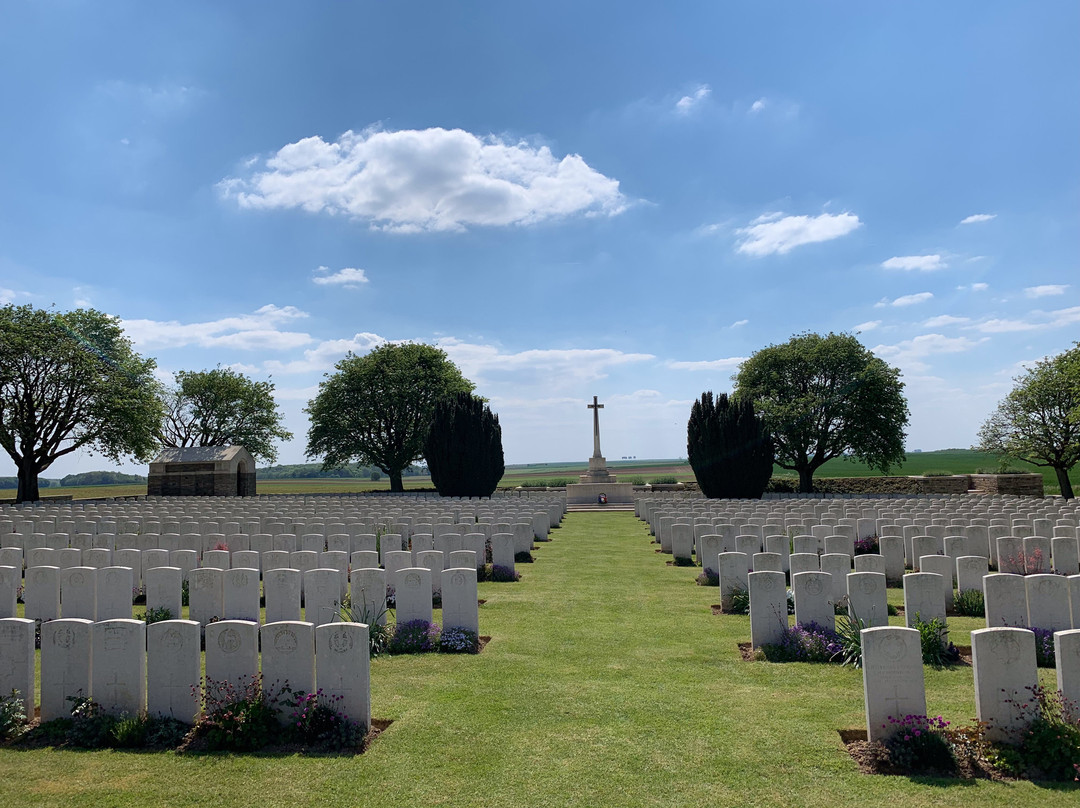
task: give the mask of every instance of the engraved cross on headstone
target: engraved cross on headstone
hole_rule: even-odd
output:
[[[604,408],[604,405],[598,403],[598,397],[594,395],[594,399],[592,404],[587,405],[587,408],[594,410],[594,452],[593,457],[601,457],[599,423],[599,409]]]

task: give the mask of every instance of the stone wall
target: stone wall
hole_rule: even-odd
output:
[[[980,493],[1044,497],[1044,479],[1042,475],[1037,473],[1027,473],[1023,474],[970,474],[971,488]]]
[[[968,475],[933,477],[905,476],[884,477],[814,478],[814,489],[816,493],[837,494],[907,494],[916,495],[939,494],[966,494],[969,488]],[[794,493],[798,491],[798,480],[789,478],[772,478],[767,492]]]

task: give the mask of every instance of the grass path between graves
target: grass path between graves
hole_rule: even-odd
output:
[[[1080,804],[1080,794],[1070,786],[1047,787],[1028,783],[993,784],[861,775],[842,747],[836,730],[863,725],[861,672],[836,666],[742,662],[736,644],[749,639],[749,617],[711,615],[719,590],[695,586],[695,569],[670,567],[649,541],[648,530],[629,513],[570,514],[516,584],[480,584],[481,632],[494,638],[481,655],[383,658],[372,663],[373,716],[395,721],[364,756],[317,758],[0,750],[0,799],[5,805],[218,806],[573,806],[944,806]],[[926,671],[929,709],[955,722],[966,722],[974,713],[971,670]],[[981,621],[950,622],[958,644]]]

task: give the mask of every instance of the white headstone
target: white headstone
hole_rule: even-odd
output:
[[[220,620],[223,615],[223,572],[215,568],[195,568],[189,574],[189,618],[198,622],[205,627],[214,621]]]
[[[1031,695],[1030,689],[1037,684],[1037,676],[1034,632],[1025,629],[996,627],[971,631],[972,661],[975,684],[976,717],[979,721],[988,722],[985,732],[986,739],[993,742],[1008,741],[1010,730],[1020,731],[1023,727],[1023,718],[1015,708],[1012,700],[1027,701]]]
[[[1072,628],[1068,578],[1052,574],[1037,574],[1024,577],[1028,607],[1028,626],[1053,631],[1068,630]]]
[[[887,626],[888,622],[886,577],[883,573],[869,572],[854,572],[846,575],[846,586],[849,603],[849,617],[858,618],[866,628]]]
[[[328,568],[317,568],[304,572],[303,577],[305,620],[315,625],[331,622],[338,618],[341,607],[340,582],[340,573],[336,570]]]
[[[806,625],[814,623],[830,631],[835,629],[835,611],[832,596],[833,587],[832,574],[821,572],[800,572],[792,575],[792,586],[795,604],[795,618],[797,624]]]
[[[96,579],[97,571],[94,567],[78,567],[62,568],[60,572],[61,604],[62,617],[87,619],[92,621],[97,619],[96,596]]]
[[[1073,721],[1080,719],[1080,628],[1064,631],[1059,631],[1054,633],[1055,662],[1057,687],[1070,705],[1070,715]]]
[[[146,630],[147,652],[147,714],[170,717],[188,724],[192,724],[200,710],[201,698],[201,669],[200,626],[196,621],[176,619],[150,623]]]
[[[788,626],[788,618],[785,575],[778,571],[756,571],[748,574],[750,605],[751,642],[754,649],[768,644],[775,644],[781,641],[784,631]]]
[[[205,665],[206,687],[208,692],[220,694],[227,685],[242,691],[252,687],[258,673],[258,623],[233,620],[215,622],[205,627]]]
[[[60,617],[60,587],[59,568],[54,566],[42,566],[36,567],[28,566],[25,573],[24,590],[24,614],[26,618],[42,621],[53,620]]]
[[[26,717],[33,717],[35,696],[35,621],[30,619],[10,617],[0,619],[0,694],[6,697],[14,691],[18,691]]]
[[[89,698],[91,694],[91,635],[92,621],[81,619],[61,619],[43,623],[41,627],[41,698],[40,717],[43,722],[59,718],[70,717],[73,704],[68,698]]]
[[[440,575],[442,579],[442,609],[443,629],[454,627],[463,628],[479,635],[479,627],[476,568],[470,564],[467,568],[451,568],[442,571]]]
[[[395,590],[396,608],[396,620],[398,625],[420,619],[430,623],[432,619],[432,604],[431,571],[426,568],[415,567],[398,570],[391,579]]]
[[[299,695],[316,693],[315,654],[315,626],[309,622],[283,621],[264,625],[261,631],[263,688],[270,694],[281,694],[286,686],[292,694],[282,695],[278,706],[279,718],[283,722],[288,720]]]
[[[91,675],[91,697],[107,714],[136,716],[146,708],[146,624],[143,620],[123,619],[109,619],[94,623],[92,628]]]
[[[354,620],[371,624],[386,625],[386,574],[384,570],[376,568],[353,569],[351,584],[351,607]]]
[[[301,617],[301,572],[290,568],[275,568],[264,573],[263,582],[267,623],[299,621]]]
[[[900,720],[909,715],[926,715],[925,688],[920,633],[911,628],[879,626],[862,630],[861,637],[863,682],[868,739],[872,741],[883,741],[892,734],[893,726],[889,721],[890,717]]]
[[[317,683],[327,704],[351,721],[365,728],[370,728],[370,676],[369,633],[367,625],[352,623],[332,623],[316,627],[316,667]]]
[[[134,586],[134,571],[132,567],[114,566],[100,569],[96,573],[96,608],[97,620],[130,620],[132,616]]]
[[[172,620],[179,620],[182,616],[182,571],[179,567],[161,566],[148,569],[145,576],[146,598],[146,607],[148,611],[152,610],[167,609],[172,616]]]
[[[905,622],[908,628],[914,627],[917,619],[927,623],[939,618],[944,621],[946,617],[944,577],[936,573],[920,572],[905,575],[903,581],[905,616]]]
[[[1028,623],[1027,594],[1023,575],[1009,573],[989,574],[983,578],[983,587],[986,622],[987,628],[1000,627],[1026,627]]]

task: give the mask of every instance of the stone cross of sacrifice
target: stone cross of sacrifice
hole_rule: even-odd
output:
[[[593,457],[601,457],[599,423],[599,409],[604,408],[604,405],[598,403],[598,397],[594,395],[594,399],[592,404],[588,404],[586,408],[593,409],[594,413],[594,450]]]

